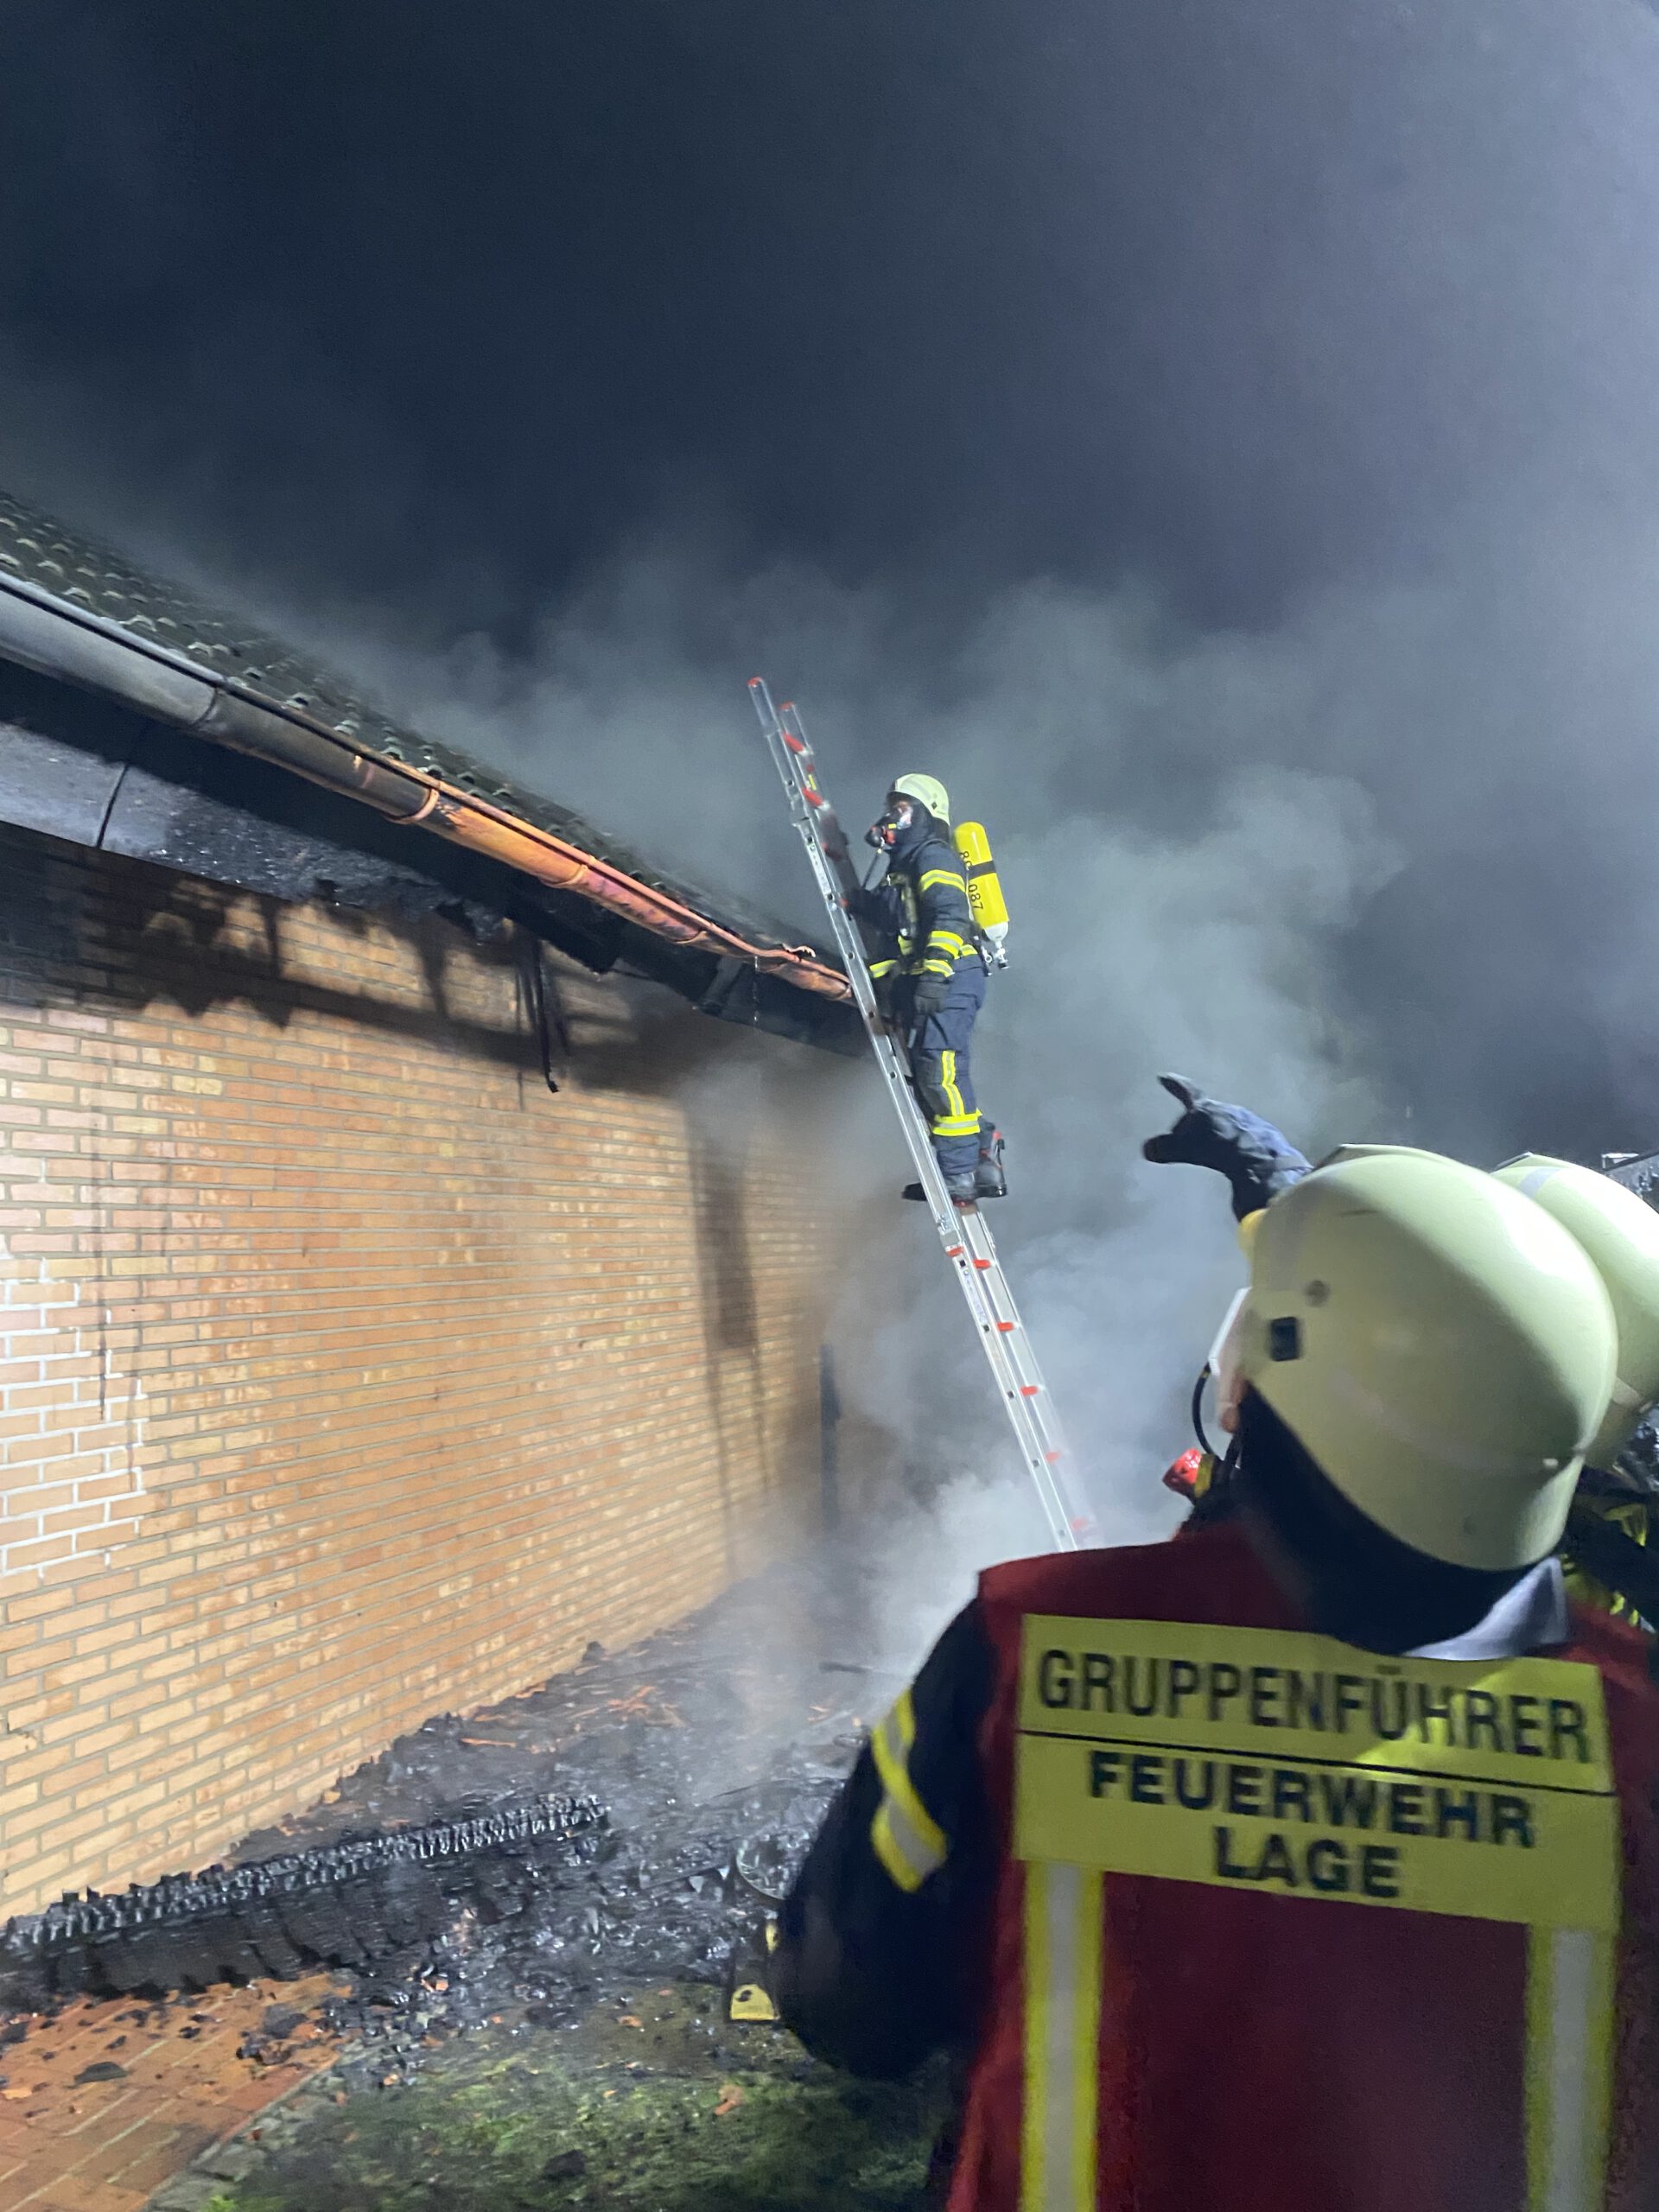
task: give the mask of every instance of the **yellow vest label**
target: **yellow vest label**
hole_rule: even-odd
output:
[[[1529,1657],[1480,1662],[1382,1657],[1309,1633],[1028,1616],[1024,1625],[1016,1755],[1015,1851],[1023,1859],[1408,1910],[1612,1933],[1618,1916],[1619,1826],[1600,1677],[1593,1666]]]

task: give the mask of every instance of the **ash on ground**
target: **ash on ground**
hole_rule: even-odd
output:
[[[531,1793],[592,1794],[609,1808],[608,1828],[577,1859],[499,1913],[486,1891],[437,1937],[352,1972],[350,1993],[325,2004],[318,2024],[366,2045],[361,2066],[390,2085],[461,2029],[572,2027],[598,2004],[663,1982],[706,1989],[705,2031],[716,2046],[725,2027],[727,1991],[764,1956],[764,1929],[864,1735],[900,1688],[910,1661],[867,1661],[844,1593],[861,1580],[851,1563],[828,1575],[822,1562],[745,1583],[690,1619],[617,1655],[594,1649],[575,1669],[468,1717],[437,1716],[344,1779],[325,1805],[246,1840],[238,1862],[480,1808]]]

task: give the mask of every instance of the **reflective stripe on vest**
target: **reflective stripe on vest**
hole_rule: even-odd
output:
[[[1598,2212],[1603,2202],[1611,2093],[1615,1957],[1612,1939],[1582,1929],[1534,1929],[1529,1938],[1527,2051],[1527,2118],[1529,2212]]]
[[[1098,2072],[1097,2047],[1102,1999],[1103,1882],[1100,1874],[1074,1866],[1039,1863],[1027,1866],[1025,1886],[1025,2094],[1022,2123],[1020,2212],[1096,2212]]]
[[[1026,1863],[1024,2092],[1020,2212],[1095,2212],[1101,1990],[1107,1874],[1173,1878],[1303,1898],[1520,1923],[1529,1930],[1525,2095],[1529,2212],[1601,2212],[1611,2124],[1615,1940],[1621,1907],[1621,1836],[1601,1679],[1593,1665],[1527,1657],[1486,1662],[1384,1658],[1303,1632],[1030,1615],[1024,1618],[1014,1773],[1014,1854]]]

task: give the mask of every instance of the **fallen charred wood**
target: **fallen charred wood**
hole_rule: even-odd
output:
[[[9,1922],[0,1937],[0,2005],[26,2009],[54,1996],[82,1991],[130,1993],[205,1987],[223,1980],[289,1979],[321,1966],[362,1966],[434,1937],[462,1903],[476,1904],[493,1921],[523,1911],[559,1866],[590,1856],[608,1815],[596,1799],[549,1796],[376,1834],[353,1837],[245,1865],[174,1876],[115,1895],[70,1895],[37,1916]]]

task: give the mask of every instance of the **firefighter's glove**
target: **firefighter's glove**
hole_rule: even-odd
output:
[[[915,1020],[919,1022],[939,1014],[944,1007],[950,986],[950,977],[924,972],[914,978],[911,1001]]]
[[[1308,1173],[1311,1163],[1272,1125],[1243,1108],[1209,1098],[1183,1077],[1164,1074],[1159,1081],[1185,1109],[1172,1129],[1149,1139],[1141,1148],[1147,1160],[1190,1164],[1213,1168],[1226,1176],[1231,1187],[1235,1217],[1242,1221]]]

